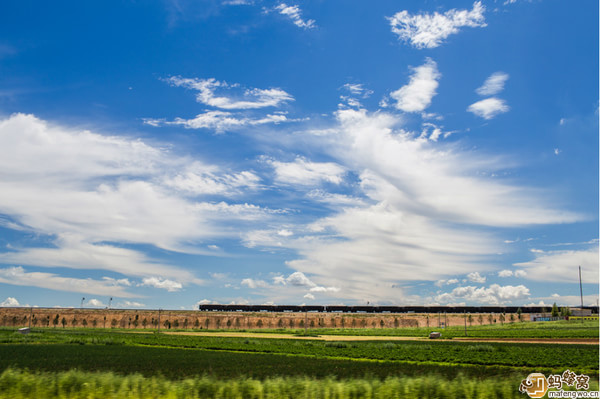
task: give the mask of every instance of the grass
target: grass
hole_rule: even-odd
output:
[[[33,330],[31,334],[21,335],[10,329],[0,329],[0,398],[262,398],[324,398],[511,398],[524,397],[518,391],[519,382],[531,372],[558,374],[567,369],[592,376],[591,389],[598,390],[598,345],[571,345],[477,342],[462,342],[450,339],[429,341],[326,341],[299,339],[273,339],[264,334],[257,338],[175,335],[147,333],[135,334],[130,330],[118,330],[45,328]],[[480,331],[522,337],[523,331],[543,333],[537,322],[534,328],[513,327],[496,330],[484,328]],[[546,328],[565,334],[577,331],[570,323],[547,324]],[[388,329],[350,331],[380,335]],[[412,333],[424,334],[425,329],[410,329]],[[589,335],[593,327],[583,325]]]
[[[278,377],[259,380],[251,378],[219,379],[209,376],[180,379],[175,381],[162,377],[145,377],[139,374],[132,374],[124,376],[109,372],[103,373],[92,373],[74,370],[66,372],[42,373],[16,369],[7,369],[0,376],[0,398],[20,399],[29,398],[84,398],[88,399],[139,398],[267,399],[326,399],[381,399],[420,398],[424,399],[443,398],[449,399],[462,398],[510,399],[524,397],[518,390],[520,378],[496,379],[498,378],[475,379],[458,376],[450,380],[438,375],[429,375],[414,377],[394,377],[381,380],[376,378],[343,379],[299,377]],[[598,389],[597,383],[591,386],[592,391]]]
[[[600,331],[598,321],[572,321],[558,320],[560,321],[536,322],[521,322],[487,325],[467,325],[467,336],[475,338],[598,338]],[[427,337],[430,332],[437,331],[442,332],[442,338],[465,337],[465,326],[454,326],[446,328],[429,327],[411,328],[324,328],[308,329],[307,333],[311,335],[344,335],[367,336],[394,336]],[[280,329],[278,330],[249,330],[258,333],[278,333],[304,335],[305,329]]]
[[[186,372],[179,365],[184,365],[197,373],[213,370],[219,358],[228,359],[221,370],[231,369],[234,375],[255,375],[254,369],[270,370],[263,377],[278,372],[282,375],[313,375],[342,374],[349,377],[359,377],[367,372],[379,376],[396,375],[417,370],[431,370],[438,366],[445,374],[463,368],[466,373],[490,375],[514,371],[533,370],[561,373],[567,368],[577,372],[598,376],[598,346],[509,343],[481,343],[444,341],[328,341],[263,338],[258,339],[152,334],[135,334],[86,330],[65,330],[59,329],[33,333],[25,336],[8,331],[0,331],[0,369],[12,366],[40,369],[44,363],[50,370],[76,367],[91,370],[115,370],[123,364],[123,369],[146,373],[154,369],[163,373],[176,370],[175,375]],[[165,368],[152,360],[156,358],[164,359]],[[385,361],[386,367],[378,366]],[[253,354],[268,356],[260,358]]]

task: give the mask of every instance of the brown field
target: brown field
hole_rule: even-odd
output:
[[[356,314],[330,313],[277,313],[207,312],[184,310],[166,310],[162,311],[154,310],[52,308],[21,308],[0,308],[0,326],[13,327],[54,327],[123,328],[133,329],[158,328],[162,330],[177,329],[227,329],[234,330],[292,328],[315,328],[388,328],[462,326],[465,324],[465,314],[419,314],[411,313],[393,314],[389,313],[379,314],[360,313]],[[518,322],[518,314],[505,314],[503,322],[501,314],[471,314],[471,320],[467,322],[469,326],[510,323],[512,317],[514,322]],[[522,313],[522,321],[529,321],[529,314]]]

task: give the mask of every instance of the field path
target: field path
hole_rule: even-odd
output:
[[[354,336],[332,335],[306,336],[297,336],[290,334],[262,333],[240,332],[164,332],[164,334],[175,335],[203,336],[214,337],[229,337],[248,338],[295,339],[333,341],[428,341],[433,342],[442,341],[447,342],[447,340],[431,340],[425,337],[385,336]],[[485,338],[455,337],[451,341],[470,342],[488,342],[511,343],[557,344],[574,344],[599,345],[599,340],[595,338],[495,338]]]

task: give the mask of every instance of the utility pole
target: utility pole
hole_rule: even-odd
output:
[[[82,297],[80,308],[83,308],[83,304],[85,299],[85,297]]]
[[[108,307],[106,308],[110,309],[111,308],[111,304],[113,299],[112,296],[109,300]]]
[[[580,290],[581,308],[581,316],[582,324],[584,321],[583,302],[582,286],[581,271],[581,266],[579,266],[579,276]]]

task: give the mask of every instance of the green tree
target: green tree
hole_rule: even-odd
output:
[[[200,322],[198,318],[196,318],[194,324],[194,328],[199,328],[200,326]]]
[[[510,316],[510,321],[512,324],[515,320],[515,318],[514,314],[511,313]]]
[[[480,314],[478,317],[478,321],[480,324],[481,326],[483,323],[483,316]]]
[[[559,315],[559,309],[555,301],[552,307],[551,316],[554,317],[558,317]]]
[[[67,321],[65,317],[64,316],[61,320],[61,323],[63,327],[64,329],[67,323]]]
[[[570,308],[566,307],[562,307],[560,310],[560,315],[564,317],[570,316],[571,315],[571,311]]]
[[[499,317],[501,323],[503,326],[503,324],[505,320],[505,314],[503,313],[501,313]]]
[[[519,322],[520,321],[522,321],[522,311],[520,307],[517,310],[517,314]]]
[[[88,323],[86,319],[83,319],[82,321],[82,325],[83,327],[87,327]]]
[[[76,327],[78,323],[78,321],[76,317],[72,317],[74,318],[71,321],[72,327]]]
[[[111,328],[115,328],[116,327],[118,323],[117,319],[112,318],[114,319],[111,320]]]
[[[97,326],[97,319],[93,319],[92,322],[92,327],[96,328]]]
[[[471,314],[469,314],[468,317],[468,321],[470,326],[472,326],[473,318]]]
[[[60,321],[60,317],[58,313],[54,319],[53,320],[53,324],[55,328],[59,323]]]
[[[148,323],[147,318],[144,318],[141,323],[143,328],[145,329],[147,327]]]

